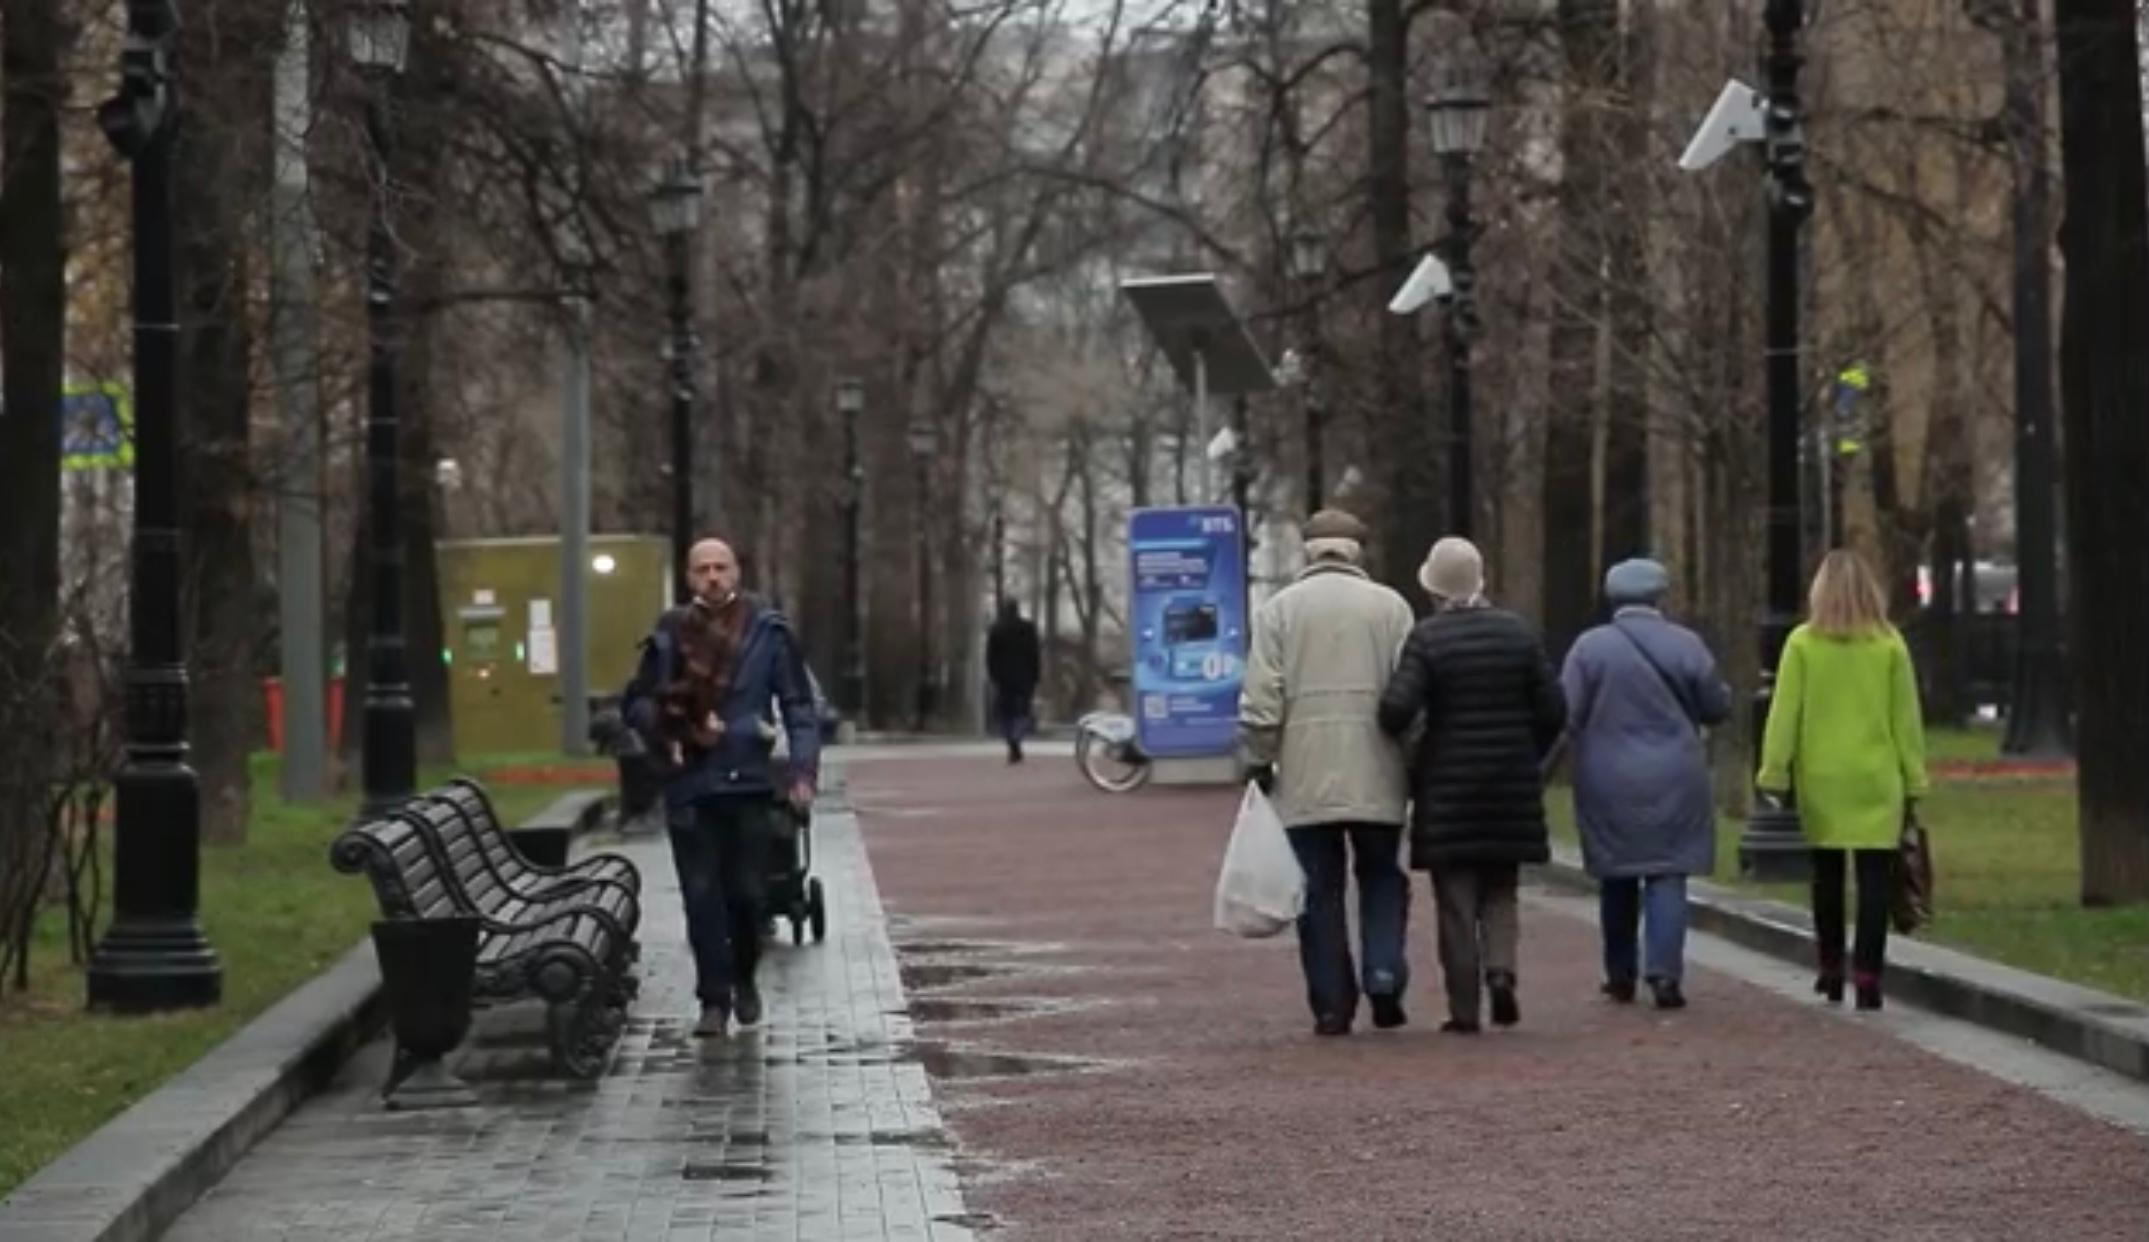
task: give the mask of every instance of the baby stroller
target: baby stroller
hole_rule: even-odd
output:
[[[775,808],[771,820],[776,837],[771,846],[764,909],[772,922],[777,916],[789,918],[793,945],[803,945],[809,930],[816,945],[826,939],[826,913],[822,880],[810,875],[812,864],[811,810],[794,808],[783,791],[790,789],[788,760],[778,757],[773,762]]]

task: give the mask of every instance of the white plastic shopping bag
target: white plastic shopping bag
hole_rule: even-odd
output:
[[[1257,938],[1276,935],[1294,924],[1305,906],[1305,878],[1274,807],[1256,784],[1248,784],[1226,853],[1215,893],[1214,918],[1216,927],[1242,937]]]

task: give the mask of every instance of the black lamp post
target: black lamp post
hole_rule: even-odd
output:
[[[699,178],[687,164],[676,163],[653,195],[652,206],[656,227],[666,244],[670,326],[666,355],[670,366],[671,402],[669,431],[672,479],[672,530],[675,546],[675,591],[681,603],[691,597],[686,575],[686,557],[694,539],[691,423],[696,394],[694,359],[698,344],[692,326],[690,261],[693,236],[698,229],[702,194]]]
[[[1753,712],[1754,744],[1758,753],[1782,649],[1799,613],[1801,589],[1800,468],[1799,234],[1813,207],[1813,193],[1804,171],[1804,143],[1797,78],[1803,59],[1796,42],[1805,17],[1803,0],[1766,0],[1765,16],[1768,33],[1765,145],[1768,172],[1769,216],[1767,271],[1767,610],[1761,634],[1761,677]],[[1738,844],[1742,873],[1762,881],[1797,881],[1809,873],[1809,858],[1794,805],[1758,798]]]
[[[175,470],[177,338],[172,206],[172,147],[177,105],[170,61],[179,26],[175,0],[130,0],[119,93],[100,107],[98,120],[115,149],[132,164],[134,255],[134,363],[137,407],[134,522],[130,571],[130,646],[125,689],[125,761],[116,779],[115,917],[89,964],[87,999],[91,1008],[138,1012],[215,1004],[221,997],[222,965],[199,925],[200,786],[187,758],[188,677],[179,637],[179,562]]]
[[[936,447],[935,429],[930,422],[918,418],[909,425],[907,441],[913,464],[919,532],[917,555],[918,633],[919,678],[916,691],[914,725],[922,733],[931,719],[935,706],[936,677],[933,661],[932,622],[933,617],[930,525],[926,519],[930,506],[930,467]]]
[[[405,0],[377,0],[352,12],[347,29],[348,51],[365,84],[365,127],[372,163],[367,280],[369,351],[367,440],[369,547],[373,585],[362,737],[363,814],[383,814],[416,792],[414,710],[403,621],[403,561],[399,485],[400,428],[396,402],[396,368],[403,329],[395,303],[397,278],[394,241],[388,218],[392,129],[389,89],[406,62],[410,29]]]
[[[1446,324],[1450,382],[1449,524],[1452,534],[1468,537],[1474,524],[1472,465],[1473,433],[1471,349],[1480,327],[1475,298],[1475,274],[1470,250],[1475,228],[1470,201],[1472,159],[1483,146],[1489,121],[1489,93],[1476,49],[1467,43],[1442,61],[1438,86],[1428,105],[1432,145],[1443,166],[1448,185],[1446,259],[1453,288]]]
[[[1316,299],[1327,270],[1328,256],[1324,237],[1311,229],[1300,229],[1290,239],[1289,268],[1303,307],[1300,358],[1305,441],[1305,510],[1309,515],[1321,508],[1326,498],[1325,467],[1325,434],[1326,412],[1320,388],[1321,337],[1319,312]]]
[[[845,471],[841,494],[844,524],[843,575],[846,620],[843,677],[844,709],[853,721],[862,721],[865,706],[866,670],[864,647],[864,601],[861,581],[863,470],[860,458],[859,425],[864,410],[865,390],[862,381],[847,377],[836,384],[836,404],[843,423]]]

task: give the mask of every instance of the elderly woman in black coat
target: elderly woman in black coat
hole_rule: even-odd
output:
[[[1424,727],[1412,758],[1411,866],[1430,871],[1438,912],[1438,943],[1451,1011],[1445,1032],[1467,1034],[1480,1030],[1480,975],[1490,995],[1492,1022],[1507,1027],[1517,1022],[1518,866],[1549,859],[1541,766],[1565,727],[1565,700],[1538,637],[1525,620],[1486,601],[1481,553],[1465,539],[1447,538],[1435,544],[1419,576],[1437,611],[1415,627],[1379,706],[1381,727],[1399,738],[1422,721]]]

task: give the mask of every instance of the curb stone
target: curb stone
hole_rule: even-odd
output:
[[[2126,998],[1995,963],[1953,949],[1900,936],[1890,936],[1885,985],[1890,994],[1922,1008],[2035,1043],[2050,1050],[2149,1083],[2149,1006]],[[1785,903],[1746,896],[1716,884],[1689,880],[1690,925],[1757,952],[1805,966],[1814,960],[1812,923],[1808,912]],[[1547,882],[1571,891],[1597,891],[1574,849],[1556,845],[1552,862],[1537,869]]]
[[[369,939],[353,947],[332,967],[297,988],[199,1059],[0,1199],[0,1242],[145,1242],[156,1237],[341,1066],[385,1021],[377,963]]]

